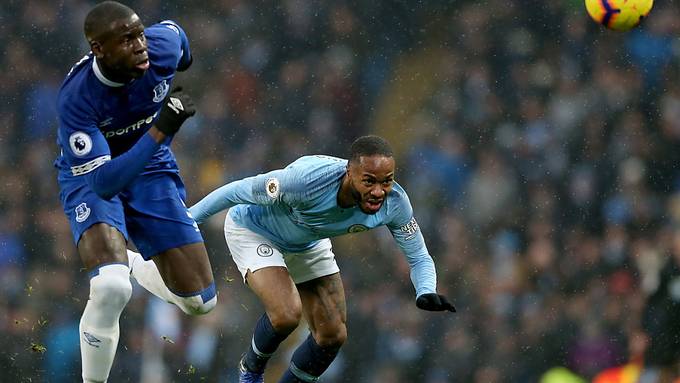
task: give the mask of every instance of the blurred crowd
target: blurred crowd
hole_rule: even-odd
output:
[[[680,376],[680,128],[680,31],[678,2],[658,2],[643,26],[629,33],[609,32],[589,19],[580,0],[548,1],[500,0],[468,1],[347,1],[291,0],[255,2],[240,0],[200,1],[141,0],[127,2],[147,25],[171,17],[188,32],[195,64],[176,78],[197,99],[198,115],[187,122],[173,142],[191,204],[225,182],[283,166],[304,154],[346,155],[350,141],[362,134],[381,134],[394,145],[398,165],[397,180],[408,192],[438,271],[438,289],[451,298],[459,311],[453,316],[417,310],[407,264],[386,229],[333,240],[348,299],[348,342],[322,381],[367,383],[524,382],[562,383],[596,381],[609,369],[627,365],[644,383],[667,382]],[[55,97],[67,70],[89,49],[82,34],[82,22],[93,1],[10,0],[0,4],[0,62],[0,336],[0,382],[75,382],[80,377],[78,322],[88,296],[88,284],[59,201],[53,161],[57,155]],[[121,339],[110,382],[235,382],[237,362],[263,309],[242,282],[225,246],[220,214],[202,227],[218,284],[219,304],[210,315],[190,318],[137,287],[121,319]],[[267,378],[274,380],[307,330],[302,326],[273,358]]]

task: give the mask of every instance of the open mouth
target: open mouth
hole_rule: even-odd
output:
[[[379,210],[383,202],[383,200],[367,200],[366,203],[367,208],[372,211],[376,211]]]
[[[146,70],[148,69],[150,64],[148,59],[144,59],[146,60],[141,61],[135,65],[135,68],[142,70]]]

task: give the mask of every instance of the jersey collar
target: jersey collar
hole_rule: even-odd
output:
[[[106,78],[99,67],[97,63],[97,59],[95,57],[92,62],[92,67],[95,75],[99,81],[106,85],[110,87],[121,87],[125,85],[124,83],[120,83],[112,81]]]

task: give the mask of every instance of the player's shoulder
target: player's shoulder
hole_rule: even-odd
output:
[[[401,204],[408,204],[410,207],[410,201],[408,196],[404,188],[400,184],[395,181],[393,184],[391,192],[388,195],[388,200],[392,200]]]
[[[299,158],[286,167],[291,170],[301,175],[314,175],[318,177],[329,176],[333,177],[337,173],[344,173],[347,164],[347,160],[331,156],[323,155],[307,155]]]
[[[394,182],[391,192],[388,194],[385,206],[387,210],[387,214],[390,218],[391,221],[402,221],[410,219],[411,215],[414,213],[408,196],[406,192],[402,186],[396,182]]]
[[[57,96],[57,108],[60,114],[66,113],[70,111],[74,111],[81,113],[92,110],[92,95],[100,88],[94,78],[94,73],[92,65],[94,59],[92,54],[90,53],[81,58],[71,69],[62,83]]]
[[[340,181],[345,171],[346,165],[346,160],[328,156],[314,155],[300,157],[290,164],[284,169],[286,184],[293,190],[303,192],[308,196],[313,195],[318,192],[322,192],[332,185]]]
[[[145,35],[147,39],[148,50],[151,63],[157,66],[174,68],[182,53],[181,43],[184,32],[180,26],[175,22],[171,20],[166,20],[145,28]]]

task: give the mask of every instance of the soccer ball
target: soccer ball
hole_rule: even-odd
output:
[[[652,8],[654,0],[585,0],[586,8],[592,19],[610,29],[618,31],[626,31],[631,29],[638,25],[644,16],[645,18]]]

